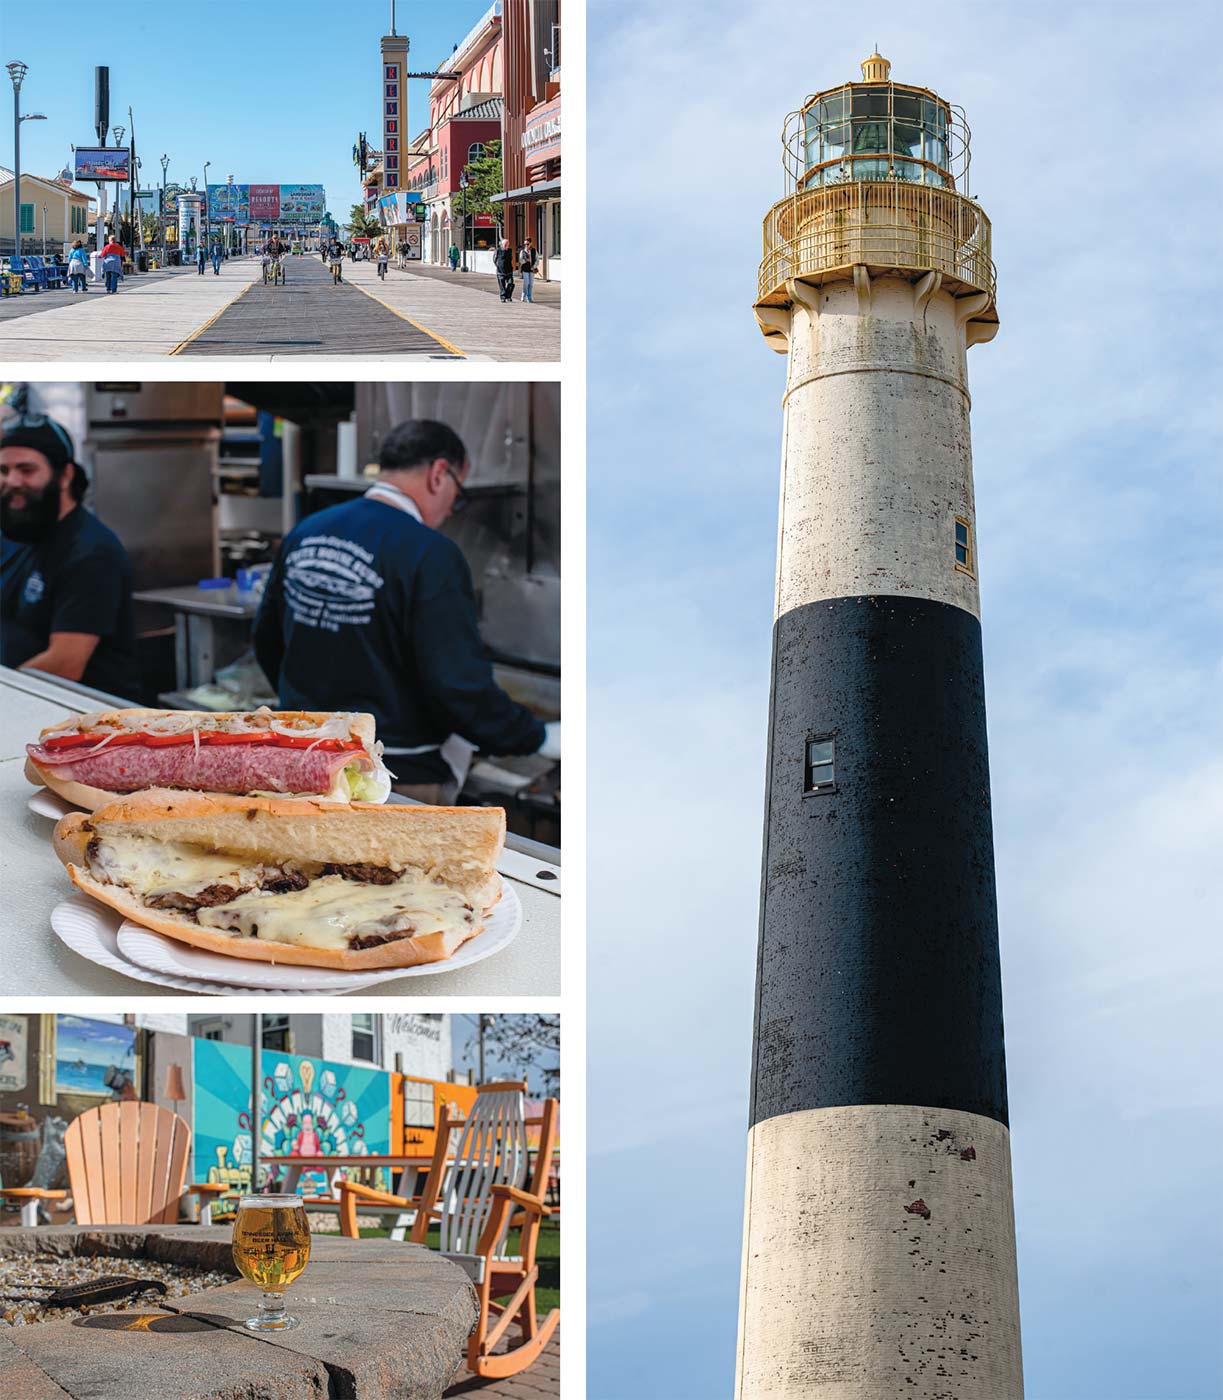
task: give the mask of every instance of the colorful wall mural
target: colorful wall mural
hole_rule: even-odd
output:
[[[133,1082],[136,1068],[135,1028],[120,1024],[76,1017],[71,1015],[58,1015],[56,1019],[56,1040],[55,1093],[98,1095],[104,1099],[137,1097]]]
[[[266,1050],[261,1053],[260,1152],[262,1162],[274,1156],[363,1156],[391,1151],[391,1076],[384,1071]],[[193,1180],[215,1182],[248,1190],[251,1170],[251,1051],[247,1048],[199,1038],[192,1043],[195,1088]],[[322,1174],[304,1173],[301,1184],[322,1187],[326,1182]],[[385,1173],[379,1172],[373,1184],[389,1188]],[[265,1167],[263,1179],[274,1179],[278,1169]]]

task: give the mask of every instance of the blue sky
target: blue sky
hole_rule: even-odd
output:
[[[1216,1400],[1223,1392],[1220,1031],[1223,780],[1219,175],[1195,136],[1220,124],[1220,85],[1206,62],[1222,41],[1218,6],[1163,4],[951,4],[929,11],[883,3],[863,26],[791,0],[590,0],[589,536],[590,1395],[597,1400],[728,1396],[733,1382],[784,361],[765,347],[751,314],[762,214],[781,195],[780,124],[808,93],[854,77],[876,41],[899,79],[929,85],[966,108],[973,133],[973,190],[993,220],[1002,331],[969,357],[1025,1364],[1029,1400]]]
[[[350,153],[359,131],[365,130],[372,147],[380,148],[379,44],[390,23],[390,0],[294,0],[290,3],[226,0],[171,5],[161,0],[110,0],[102,9],[84,0],[59,0],[55,5],[6,5],[2,62],[20,59],[30,66],[22,91],[22,112],[44,112],[48,121],[22,123],[22,166],[28,172],[52,178],[70,159],[70,145],[94,144],[94,66],[109,64],[112,123],[129,127],[128,106],[134,113],[142,180],[149,185],[161,181],[160,155],[169,153],[168,179],[187,186],[193,173],[203,184],[203,163],[210,160],[209,183],[222,183],[231,172],[237,183],[321,183],[326,187],[329,209],[341,223],[362,194]],[[435,71],[491,5],[491,0],[398,0],[396,29],[409,38],[412,71]],[[414,137],[428,123],[428,80],[409,82],[409,128]],[[0,119],[0,163],[13,166],[11,89],[6,81]]]

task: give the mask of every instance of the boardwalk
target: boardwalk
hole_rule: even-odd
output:
[[[538,284],[535,304],[500,303],[492,277],[421,267],[408,272],[392,268],[382,282],[373,263],[344,264],[344,285],[333,287],[328,270],[316,255],[286,258],[287,280],[284,286],[264,286],[259,258],[235,258],[222,264],[220,276],[198,276],[193,268],[128,276],[116,296],[107,296],[96,283],[84,297],[57,290],[0,301],[0,358],[8,362],[72,360],[126,361],[165,357],[236,357],[263,361],[302,356],[554,362],[560,358],[560,284]]]
[[[180,349],[180,355],[277,357],[302,354],[402,356],[450,359],[463,358],[452,345],[363,294],[347,282],[333,286],[331,273],[316,255],[286,258],[286,282],[280,285],[264,285],[262,275],[221,315]]]

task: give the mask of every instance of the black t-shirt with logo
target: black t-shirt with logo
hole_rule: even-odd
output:
[[[52,632],[87,633],[100,638],[82,677],[82,684],[125,698],[138,698],[139,681],[132,610],[130,560],[117,536],[81,505],[60,520],[51,535],[41,542],[22,544],[3,538],[0,556],[0,662],[15,669],[47,648]]]

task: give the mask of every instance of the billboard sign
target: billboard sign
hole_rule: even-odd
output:
[[[282,221],[309,223],[321,222],[326,211],[325,191],[322,185],[295,184],[279,186],[279,216]]]
[[[207,189],[209,214],[212,221],[245,224],[262,222],[314,224],[323,221],[326,207],[324,186],[299,184],[287,185],[235,184],[232,188],[226,184],[208,184]]]
[[[127,148],[109,149],[90,147],[77,147],[74,154],[74,180],[84,182],[128,181],[130,172],[130,152]]]
[[[251,220],[279,220],[281,213],[281,187],[277,185],[259,185],[253,184],[249,187],[249,212]]]
[[[210,219],[215,222],[233,222],[239,224],[249,223],[249,187],[245,185],[210,184],[206,187]]]

